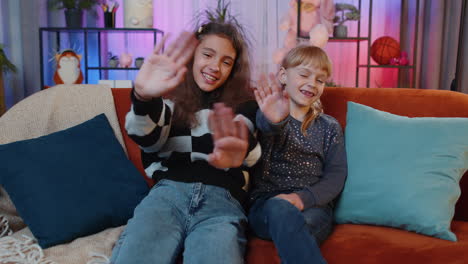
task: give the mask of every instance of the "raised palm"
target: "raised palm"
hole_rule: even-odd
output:
[[[267,119],[274,123],[277,123],[283,120],[288,116],[289,112],[289,99],[287,93],[280,88],[277,83],[275,76],[272,74],[269,75],[270,81],[270,85],[269,83],[265,75],[266,74],[262,74],[259,80],[258,85],[254,91],[255,98],[261,110]]]
[[[135,88],[139,96],[149,99],[162,96],[170,92],[181,83],[187,70],[186,65],[192,56],[196,47],[198,42],[192,33],[186,32],[182,32],[174,42],[164,51],[161,51],[167,38],[167,35],[163,37],[162,41],[157,45],[153,51],[145,60],[135,79]]]
[[[248,135],[247,126],[241,121],[234,121],[234,115],[231,108],[225,106],[221,103],[219,103],[214,106],[213,112],[210,113],[209,119],[213,137],[214,147],[213,152],[208,157],[208,162],[213,166],[219,169],[240,167],[245,159],[248,148]]]

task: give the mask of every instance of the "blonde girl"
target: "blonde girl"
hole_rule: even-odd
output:
[[[324,114],[320,101],[326,81],[331,76],[331,64],[325,52],[318,47],[308,46],[298,46],[290,51],[284,58],[277,76],[270,75],[270,85],[263,75],[254,94],[260,108],[256,119],[262,150],[262,157],[253,179],[253,189],[251,193],[252,204],[249,214],[249,223],[254,233],[261,238],[273,240],[283,263],[326,263],[320,252],[319,246],[329,235],[332,229],[333,202],[343,188],[347,172],[347,161],[342,130],[338,122],[331,116]],[[278,80],[282,88],[277,86]]]

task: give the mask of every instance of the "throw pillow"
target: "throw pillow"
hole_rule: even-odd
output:
[[[460,195],[459,180],[468,168],[468,118],[410,118],[380,111],[364,105],[348,102],[347,122],[345,138],[348,161],[348,175],[344,189],[337,204],[335,218],[337,223],[371,224],[399,228],[456,242],[456,236],[449,228],[453,217],[455,204]]]
[[[36,237],[40,246],[44,248],[71,241],[76,238],[96,233],[110,227],[115,227],[125,224],[132,215],[135,207],[147,193],[148,187],[142,176],[125,155],[105,115],[101,114],[77,126],[44,136],[32,139],[0,145],[0,183],[9,194],[20,215]]]

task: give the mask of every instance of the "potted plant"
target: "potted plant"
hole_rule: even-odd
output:
[[[49,9],[64,9],[64,12],[66,20],[67,27],[82,27],[83,21],[83,10],[91,11],[94,6],[99,4],[101,0],[49,0]],[[94,14],[97,15],[97,14],[94,10]]]
[[[335,17],[333,21],[335,24],[333,31],[333,35],[334,37],[343,38],[347,37],[347,26],[343,25],[346,21],[355,20],[359,20],[360,18],[360,13],[359,11],[354,5],[345,3],[338,3],[336,4],[335,5],[335,12],[337,13],[342,12],[336,16]]]
[[[4,98],[3,77],[3,73],[7,74],[5,73],[11,72],[15,73],[17,70],[16,66],[10,62],[3,49],[3,45],[1,43],[0,45],[0,117],[6,110],[5,102]]]

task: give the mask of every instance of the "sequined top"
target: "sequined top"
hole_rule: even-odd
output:
[[[315,206],[322,206],[328,204],[336,198],[343,188],[347,172],[347,161],[342,130],[337,120],[327,114],[322,114],[308,127],[306,135],[302,135],[301,128],[302,123],[290,116],[280,123],[276,124],[270,123],[262,113],[258,110],[256,120],[260,133],[259,137],[262,149],[261,162],[256,169],[252,180],[251,199],[255,199],[261,196],[275,195],[281,193],[288,193],[295,192],[301,197],[305,209]]]

